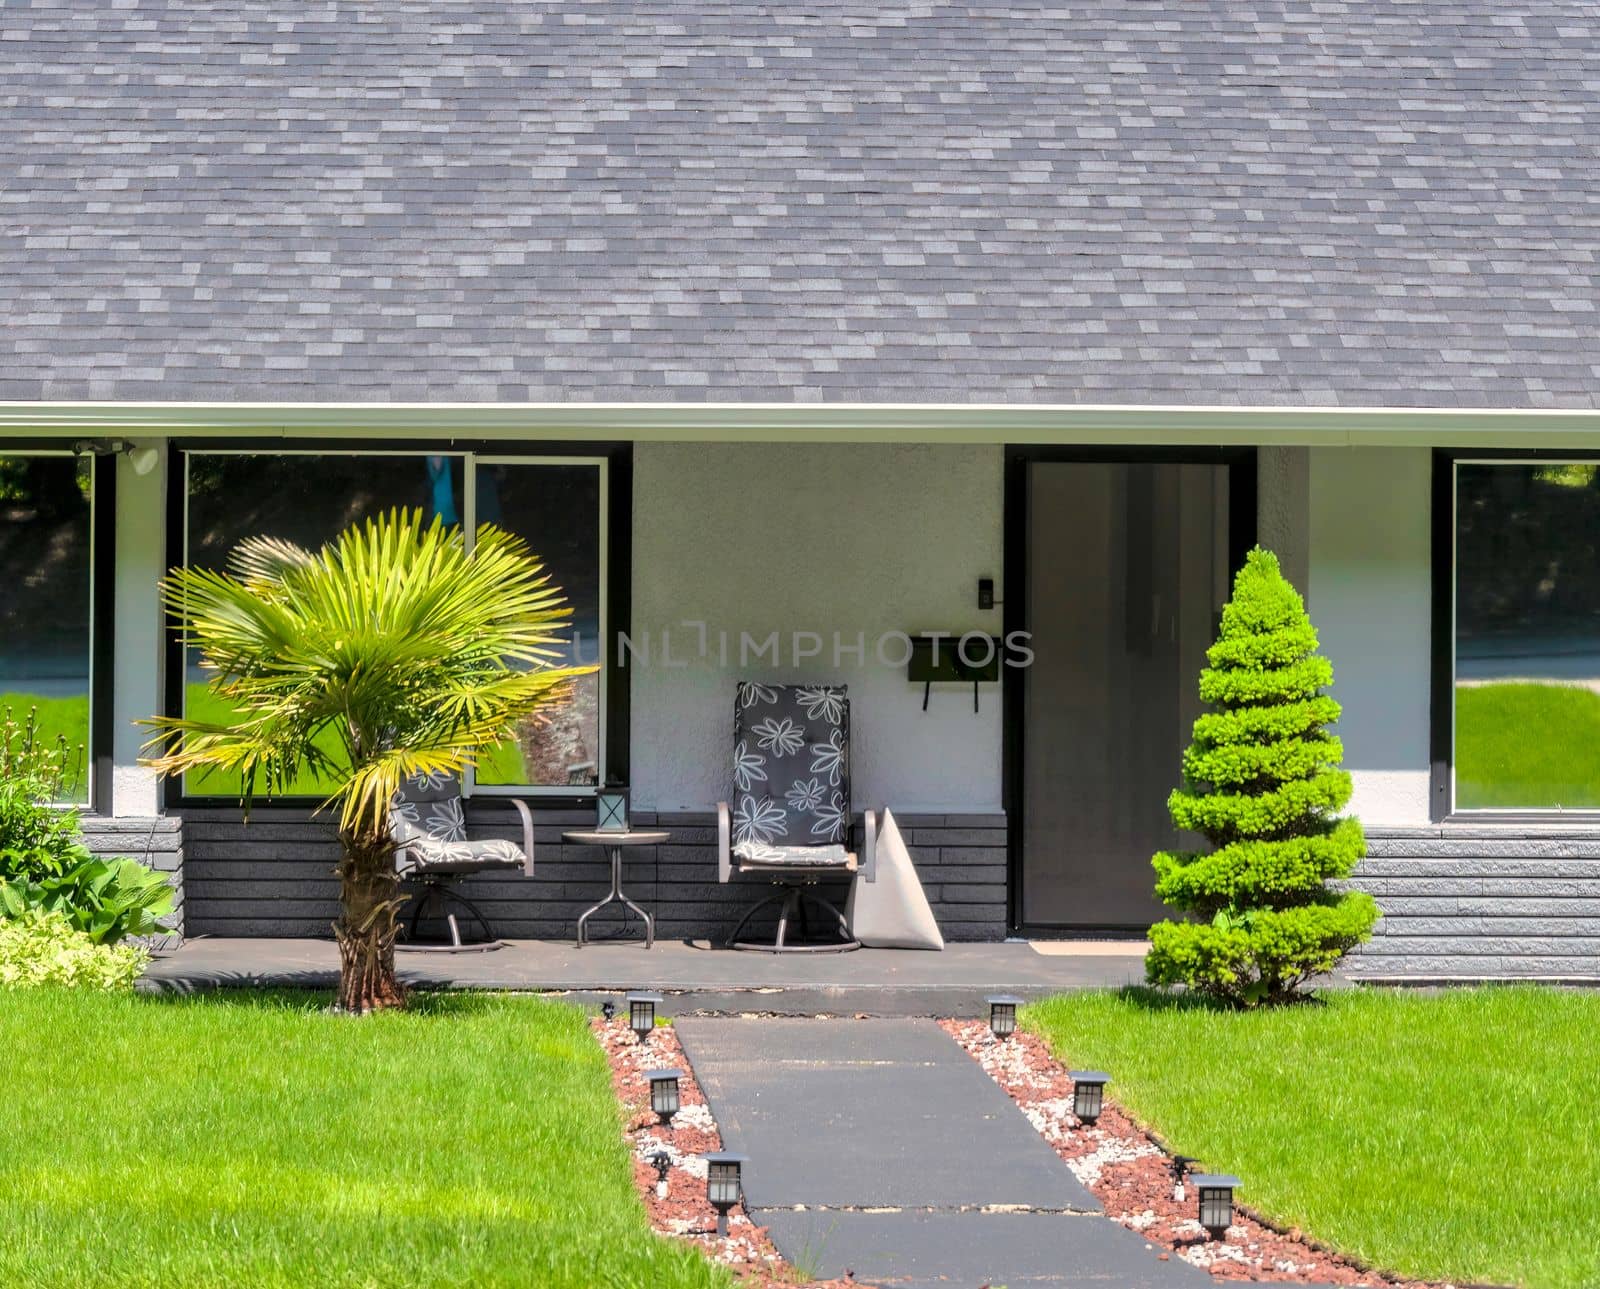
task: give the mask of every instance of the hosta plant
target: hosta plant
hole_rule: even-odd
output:
[[[1325,691],[1334,678],[1300,596],[1282,575],[1275,555],[1257,548],[1240,571],[1200,681],[1200,695],[1213,709],[1197,718],[1183,764],[1183,785],[1168,798],[1170,815],[1178,828],[1201,835],[1210,847],[1192,852],[1164,852],[1154,857],[1157,896],[1190,918],[1153,925],[1145,970],[1152,984],[1180,984],[1243,1006],[1286,1001],[1310,978],[1330,971],[1346,953],[1369,937],[1379,913],[1370,895],[1329,885],[1348,876],[1366,849],[1359,821],[1339,814],[1351,796],[1351,777],[1340,768],[1342,744],[1329,730],[1341,708]]]
[[[33,909],[59,914],[75,929],[85,934],[92,942],[112,944],[129,937],[146,937],[160,933],[159,919],[174,910],[176,894],[163,875],[132,859],[105,859],[93,856],[79,844],[64,871],[33,878],[18,876],[0,880],[0,916],[16,918]]]
[[[265,538],[242,543],[225,572],[179,567],[162,583],[166,604],[210,675],[210,689],[237,714],[228,724],[174,717],[157,718],[151,765],[168,774],[208,768],[241,777],[245,809],[256,795],[273,796],[304,772],[336,784],[325,805],[338,813],[341,914],[334,928],[341,958],[340,1007],[355,1014],[405,1004],[393,961],[401,896],[386,812],[401,781],[420,772],[458,774],[543,709],[569,700],[571,679],[596,668],[559,666],[570,609],[521,539],[490,524],[479,529],[470,552],[459,529],[398,509],[349,529],[316,552]]]

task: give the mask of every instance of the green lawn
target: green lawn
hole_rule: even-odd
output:
[[[1320,1004],[1260,1013],[1223,1012],[1138,991],[1058,997],[1026,1010],[1025,1024],[1047,1035],[1060,1056],[1072,1065],[1104,1068],[1114,1077],[1107,1092],[1158,1131],[1174,1150],[1242,1177],[1241,1201],[1379,1266],[1415,1276],[1563,1289],[1600,1286],[1600,994],[1531,986],[1444,991],[1337,991]]]
[[[0,1089],[8,1109],[0,1171],[0,1283],[9,1286],[384,1286],[687,1287],[725,1289],[732,1283],[691,1248],[652,1236],[635,1192],[605,1063],[578,1009],[533,999],[479,996],[426,997],[412,1013],[355,1020],[323,1014],[326,998],[237,994],[176,1001],[37,990],[0,994]]]
[[[1508,682],[1456,687],[1456,804],[1462,808],[1600,808],[1600,693],[1570,685]]]
[[[513,740],[499,745],[481,761],[485,782],[521,784],[525,779],[521,750]],[[227,722],[235,710],[213,694],[204,682],[195,682],[187,687],[186,714],[192,718],[219,723]],[[215,771],[200,771],[185,775],[185,788],[189,794],[237,797],[241,791],[238,778]],[[301,774],[293,780],[286,794],[325,796],[331,790],[327,778],[312,774]],[[317,741],[319,747],[332,754],[338,751],[338,740],[331,730]]]

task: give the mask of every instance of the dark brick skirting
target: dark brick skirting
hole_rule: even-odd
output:
[[[86,843],[92,852],[102,857],[126,857],[136,859],[165,874],[177,891],[175,913],[163,921],[174,929],[172,935],[153,939],[150,946],[158,951],[177,947],[185,930],[185,887],[181,821],[175,817],[116,817],[86,816],[81,821]]]
[[[1537,978],[1549,980],[1600,981],[1600,834],[1590,830],[1452,824],[1428,829],[1368,830],[1369,855],[1356,872],[1354,883],[1374,895],[1385,914],[1371,943],[1348,961],[1349,972],[1358,978],[1420,980]]]
[[[190,935],[325,937],[336,914],[337,885],[332,873],[339,851],[331,824],[301,811],[259,810],[246,825],[235,810],[184,811],[187,928]],[[768,890],[762,883],[736,877],[729,885],[718,884],[714,813],[634,814],[635,823],[670,829],[670,843],[625,851],[624,890],[657,916],[657,934],[664,938],[722,940],[745,909]],[[998,941],[1006,934],[1006,834],[1003,815],[896,814],[931,904],[947,940]],[[573,936],[578,914],[602,897],[610,885],[608,863],[598,849],[563,844],[562,830],[593,826],[592,809],[536,813],[536,877],[479,874],[462,882],[462,890],[485,910],[500,934],[509,938],[563,938]],[[510,806],[475,802],[468,814],[472,836],[518,836]],[[619,925],[609,908],[589,923],[598,938]],[[842,903],[844,885],[824,891]]]

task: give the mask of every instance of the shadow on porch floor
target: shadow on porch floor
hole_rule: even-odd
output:
[[[660,941],[648,952],[638,943],[599,943],[579,950],[569,941],[512,941],[499,951],[455,955],[399,953],[402,978],[417,987],[514,990],[568,995],[581,1002],[644,987],[669,995],[664,1013],[771,1013],[793,1015],[984,1016],[989,993],[1010,993],[1031,999],[1066,990],[1117,987],[1143,980],[1143,946],[1103,944],[1094,953],[1044,953],[1023,942],[948,945],[942,952],[863,949],[849,954],[779,957]],[[338,959],[332,941],[297,939],[216,939],[202,937],[153,962],[140,987],[155,992],[190,992],[233,987],[333,987]]]

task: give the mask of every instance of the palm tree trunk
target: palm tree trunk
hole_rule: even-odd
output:
[[[353,1015],[406,1006],[406,991],[395,975],[394,949],[398,930],[397,914],[403,900],[399,893],[400,880],[394,869],[394,845],[385,833],[340,831],[344,853],[337,870],[341,885],[341,917],[333,928],[340,952],[341,970],[337,1007]]]

